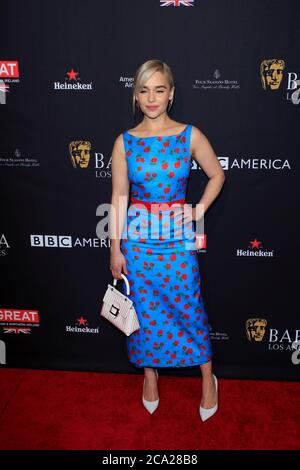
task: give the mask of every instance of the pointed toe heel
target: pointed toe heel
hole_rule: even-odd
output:
[[[159,397],[157,400],[153,401],[149,401],[144,398],[144,392],[145,380],[144,378],[143,388],[143,392],[142,401],[144,406],[150,414],[153,414],[157,408],[159,404]],[[158,382],[158,373],[156,369],[155,369],[157,380]]]
[[[202,421],[205,421],[214,415],[218,409],[218,383],[217,378],[213,375],[215,383],[217,398],[217,402],[215,406],[211,408],[203,408],[200,404],[199,411]]]

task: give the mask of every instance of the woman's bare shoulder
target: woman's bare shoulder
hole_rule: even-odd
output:
[[[193,124],[191,124],[192,132],[193,135],[198,136],[200,137],[205,135],[201,129],[197,126]]]
[[[191,143],[190,147],[191,151],[191,153],[193,156],[196,149],[199,153],[199,149],[204,149],[211,145],[208,138],[205,134],[198,126],[192,125],[191,134]]]
[[[122,132],[118,134],[114,141],[113,148],[113,154],[117,154],[116,153],[122,156],[126,155],[125,154],[125,147],[124,136],[124,132]]]

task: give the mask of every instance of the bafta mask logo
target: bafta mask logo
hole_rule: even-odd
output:
[[[80,167],[81,168],[87,168],[89,163],[90,158],[90,154],[91,144],[89,141],[72,141],[69,145],[69,150],[71,158],[72,163],[74,168]]]
[[[285,62],[281,59],[268,59],[261,62],[260,69],[262,85],[265,90],[278,90],[282,81],[283,75],[283,71],[285,67]]]
[[[263,338],[265,333],[265,329],[267,324],[267,320],[258,318],[253,318],[255,319],[248,319],[246,322],[246,327],[247,337],[250,342],[253,341],[258,342],[262,341]]]

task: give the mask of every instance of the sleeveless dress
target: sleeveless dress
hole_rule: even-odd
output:
[[[208,362],[213,357],[208,320],[201,293],[201,278],[195,244],[195,220],[183,225],[180,215],[175,216],[172,207],[182,208],[186,197],[187,185],[191,165],[190,140],[192,125],[188,124],[182,132],[176,135],[166,136],[136,137],[126,131],[122,133],[126,157],[131,193],[131,198],[125,221],[120,244],[121,250],[126,260],[130,290],[129,298],[133,300],[140,324],[140,328],[126,338],[128,357],[129,361],[137,367],[183,367],[199,365]],[[122,281],[124,293],[126,295],[126,285]]]

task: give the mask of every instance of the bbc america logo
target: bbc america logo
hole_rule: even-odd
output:
[[[52,248],[50,247],[59,248],[72,248],[72,238],[71,236],[47,235],[31,235],[30,238],[31,242],[31,246],[36,247],[46,247]]]
[[[101,240],[97,237],[89,237],[85,238],[66,235],[54,235],[38,234],[30,235],[30,239],[31,247],[48,248],[94,248],[99,249],[103,244],[103,240]]]

